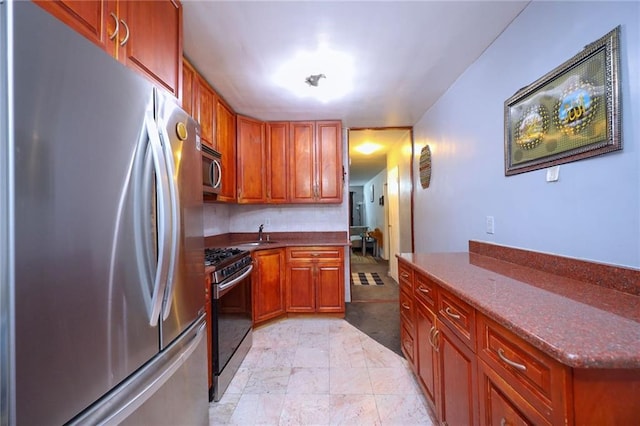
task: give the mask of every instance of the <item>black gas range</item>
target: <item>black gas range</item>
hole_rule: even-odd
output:
[[[236,248],[211,248],[205,250],[205,265],[213,269],[211,291],[211,320],[210,318],[212,362],[211,370],[213,386],[209,390],[209,399],[219,401],[252,345],[252,333],[251,272],[253,268],[253,262],[249,251]]]

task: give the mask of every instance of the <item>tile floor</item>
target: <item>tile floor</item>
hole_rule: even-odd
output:
[[[228,424],[237,425],[432,425],[422,394],[405,360],[342,319],[313,317],[283,319],[255,329],[253,333],[253,346],[220,402],[211,402],[209,411],[210,425]]]

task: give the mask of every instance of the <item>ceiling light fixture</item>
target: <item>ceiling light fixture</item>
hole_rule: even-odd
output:
[[[354,147],[354,150],[359,152],[362,154],[366,155],[370,155],[379,150],[383,147],[382,146],[378,144],[370,142],[366,142],[356,147]]]
[[[314,75],[311,75],[306,78],[305,81],[309,86],[318,87],[318,85],[320,78],[325,78],[327,77],[323,74],[318,74]]]
[[[297,52],[291,59],[281,65],[272,76],[273,82],[277,85],[290,91],[299,98],[314,98],[323,103],[341,98],[353,90],[353,84],[355,77],[355,62],[352,56],[344,52],[333,50],[322,43],[315,51],[306,50]],[[317,73],[320,69],[324,73]],[[320,85],[320,79],[324,79]]]

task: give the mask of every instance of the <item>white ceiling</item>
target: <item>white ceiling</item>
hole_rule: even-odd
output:
[[[184,31],[184,54],[236,112],[263,120],[307,120],[340,119],[346,128],[412,127],[449,87],[482,53],[526,6],[528,1],[233,1],[203,1],[183,0]],[[321,44],[351,56],[356,68],[352,91],[345,97],[325,103],[309,98],[300,98],[274,83],[273,78],[278,69],[301,51],[313,51]],[[307,75],[300,75],[292,84],[303,82]],[[360,158],[364,163],[376,161]],[[369,176],[377,174],[374,167]],[[352,163],[351,178],[355,177]]]
[[[237,112],[263,120],[298,120],[341,119],[346,127],[367,127],[412,126],[475,59],[483,52],[526,5],[528,1],[228,1],[198,1],[184,0],[184,54]],[[329,47],[351,55],[356,65],[356,78],[352,92],[340,100],[324,104],[316,100],[298,98],[272,83],[272,78],[281,65],[301,50],[315,50],[319,43],[326,43]]]

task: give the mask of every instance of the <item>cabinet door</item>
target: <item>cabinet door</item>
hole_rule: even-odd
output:
[[[201,76],[197,75],[196,77],[197,95],[197,119],[201,127],[201,141],[214,149],[217,149],[214,136],[215,134],[215,93],[208,84]]]
[[[108,38],[106,35],[105,26],[106,19],[112,20],[110,28],[112,33],[115,26],[115,21],[109,15],[106,10],[106,2],[101,0],[91,1],[72,1],[64,0],[60,1],[42,0],[36,0],[35,3],[76,31],[105,50]]]
[[[265,159],[264,126],[263,122],[242,116],[237,116],[237,129],[238,155],[237,168],[238,190],[237,195],[238,199],[238,203],[261,203],[266,201],[266,197],[264,173]]]
[[[436,409],[437,371],[438,367],[437,362],[437,354],[431,343],[432,336],[435,331],[436,323],[435,314],[422,303],[415,301],[416,307],[416,334],[417,350],[416,369],[419,380],[424,392],[431,407],[434,413]]]
[[[316,263],[316,312],[326,312],[341,313],[345,311],[344,302],[344,272],[343,265],[338,262],[327,263],[323,262]]]
[[[121,27],[119,40],[123,50],[118,54],[118,58],[130,67],[141,71],[158,85],[177,98],[180,85],[182,61],[182,7],[180,3],[172,0],[161,1],[121,1],[118,6]]]
[[[284,282],[282,275],[284,260],[284,255],[282,250],[278,249],[254,252],[255,267],[252,275],[253,293],[253,316],[254,324],[256,324],[281,315],[285,313],[285,305]]]
[[[286,307],[287,312],[315,312],[314,276],[314,268],[312,263],[308,262],[292,262],[287,266],[286,289]]]
[[[438,386],[440,405],[439,410],[441,422],[451,425],[478,425],[478,401],[476,397],[477,389],[476,356],[457,336],[444,325],[438,322],[437,331],[434,337],[439,355],[438,360],[438,375],[439,379]]]
[[[189,62],[183,59],[183,67],[182,71],[183,75],[182,82],[182,87],[180,97],[182,107],[187,113],[193,117],[195,116],[194,111],[194,89],[196,74],[195,70]]]
[[[314,157],[314,122],[290,122],[290,129],[289,152],[289,180],[291,201],[295,203],[312,203],[316,201],[317,191],[315,176]]]
[[[218,149],[221,155],[222,169],[222,178],[221,191],[217,196],[217,201],[236,201],[236,125],[234,112],[219,98],[217,98],[216,107],[216,119],[217,123],[216,130],[216,137]]]
[[[270,203],[285,203],[289,201],[288,192],[288,160],[289,122],[271,122],[266,124],[266,153],[267,157],[266,166],[266,175],[267,201]]]
[[[319,202],[334,203],[338,203],[342,202],[343,176],[341,123],[338,121],[323,121],[321,122],[316,122],[316,144],[315,161],[316,171],[315,175],[316,181],[316,195]]]

